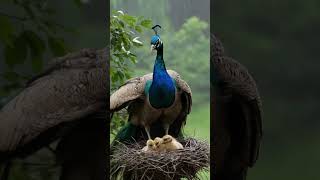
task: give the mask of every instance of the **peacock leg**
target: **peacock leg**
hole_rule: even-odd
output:
[[[145,128],[145,130],[147,134],[149,141],[151,139],[150,130],[150,126],[144,126]]]
[[[165,135],[168,135],[169,131],[169,129],[170,125],[166,123],[164,123],[163,126],[165,131]]]

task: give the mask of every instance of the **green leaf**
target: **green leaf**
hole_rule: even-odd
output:
[[[114,82],[118,81],[118,75],[117,74],[113,74],[115,75],[111,76],[112,82]]]
[[[43,61],[42,57],[46,47],[44,42],[38,35],[31,31],[25,31],[24,34],[28,40],[29,46],[30,46],[31,56],[31,62],[32,68],[34,72],[40,72],[42,69],[43,65]]]
[[[24,31],[23,33],[26,38],[28,41],[30,48],[32,57],[33,56],[39,56],[43,54],[45,50],[46,47],[44,42],[37,34],[32,31]]]
[[[53,15],[57,12],[56,9],[49,7],[47,7],[43,10],[49,15]]]
[[[142,42],[138,40],[138,37],[136,37],[136,33],[143,33],[143,28],[147,27],[151,27],[152,23],[151,20],[146,20],[142,17],[131,16],[118,11],[114,11],[111,17],[110,32],[111,38],[110,36],[111,46],[110,48],[111,52],[111,61],[110,59],[111,67],[111,71],[110,69],[112,83],[111,81],[112,88],[121,84],[126,79],[130,77],[130,73],[129,64],[137,62],[137,58],[135,54],[135,50],[143,46]]]
[[[118,21],[119,25],[120,23],[121,28],[124,28],[125,26],[125,25],[122,21]]]
[[[121,16],[122,18],[129,26],[134,27],[134,25],[136,22],[137,21],[135,17],[124,14],[124,15]]]
[[[43,64],[42,55],[36,55],[31,57],[32,65],[31,63],[32,67],[32,70],[37,73],[41,71],[43,67]]]
[[[23,3],[22,6],[25,11],[31,19],[35,19],[36,16],[34,10],[33,12],[32,4],[30,3]]]
[[[27,47],[28,49],[27,45],[28,43],[26,38],[22,32],[16,40],[15,40],[14,44],[18,51],[17,53],[19,53],[19,55],[21,58],[21,62],[24,62],[27,57]]]
[[[52,52],[56,57],[61,56],[66,54],[66,49],[65,44],[63,40],[64,39],[49,37],[48,40],[48,44]]]
[[[8,92],[9,94],[10,92],[10,91],[20,88],[21,88],[21,84],[18,82],[12,82],[8,84],[7,84],[2,87],[4,91]]]
[[[132,63],[136,63],[137,61],[136,62],[136,57],[135,56],[131,56],[129,57]]]
[[[129,72],[125,72],[125,76],[128,80],[131,76]]]
[[[13,46],[7,45],[6,44],[4,52],[5,56],[5,61],[7,65],[11,68],[13,68],[15,65],[24,63],[26,59],[27,55],[27,40],[23,33],[16,38],[15,39],[13,43]]]
[[[151,28],[152,24],[152,21],[150,20],[142,20],[140,24],[142,24],[140,25],[146,28]]]
[[[142,33],[142,28],[139,26],[135,26],[135,30],[140,33]]]
[[[83,4],[81,1],[82,0],[73,0],[73,1],[77,7],[81,8]]]
[[[141,46],[144,44],[142,42],[138,40],[139,38],[140,37],[135,37],[132,41],[135,46]]]
[[[11,45],[12,45],[12,40],[13,28],[8,18],[4,16],[1,16],[0,14],[0,42],[1,40],[4,44]]]
[[[5,72],[3,75],[2,73],[3,78],[9,81],[14,82],[19,80],[20,79],[20,75],[13,71],[9,71]]]
[[[15,48],[7,45],[4,49],[5,63],[11,68],[13,68],[16,63],[17,65],[17,61],[19,61],[19,57],[17,57],[17,52],[16,54]]]

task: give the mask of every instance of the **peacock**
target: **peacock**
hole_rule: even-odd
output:
[[[262,135],[261,99],[255,81],[246,68],[235,60],[227,56],[219,39],[214,34],[212,37],[212,42],[213,58],[211,58],[211,67],[213,67],[213,71],[211,71],[212,95],[211,111],[212,114],[214,151],[213,154],[215,166],[215,180],[245,180],[248,167],[252,167],[258,159],[259,152]]]
[[[51,60],[43,72],[31,79],[23,89],[0,110],[0,168],[2,164],[6,166],[0,177],[1,180],[14,179],[11,175],[10,170],[12,166],[16,164],[15,159],[19,159],[19,164],[26,158],[35,153],[40,149],[47,147],[54,155],[57,160],[57,165],[61,165],[60,180],[71,180],[75,179],[79,180],[106,179],[105,169],[107,156],[105,151],[107,134],[105,128],[108,104],[107,97],[109,89],[109,74],[106,70],[109,68],[108,47],[100,50],[94,49],[85,49]],[[52,146],[54,141],[58,141],[57,146]]]
[[[153,72],[140,77],[130,79],[110,96],[110,110],[112,113],[120,110],[126,107],[129,115],[128,122],[118,133],[115,138],[115,140],[125,143],[141,140],[152,139],[156,137],[161,137],[169,134],[174,137],[182,137],[182,129],[186,122],[187,115],[190,113],[192,104],[192,93],[188,84],[182,79],[178,73],[172,70],[167,70],[165,64],[163,56],[163,42],[160,38],[158,31],[162,26],[158,25],[152,27],[155,33],[151,38],[151,50],[157,51]]]

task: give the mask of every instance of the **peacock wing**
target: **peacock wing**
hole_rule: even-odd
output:
[[[176,85],[178,89],[182,90],[182,99],[184,106],[185,111],[188,115],[190,113],[192,104],[192,92],[190,87],[187,83],[187,82],[183,80],[179,74],[175,71],[171,70],[168,70],[169,75],[175,80]]]
[[[217,63],[215,63],[214,70],[216,73],[220,82],[224,89],[227,89],[233,93],[241,96],[247,99],[248,100],[252,100],[256,99],[260,102],[260,98],[258,90],[255,81],[246,68],[241,64],[233,59],[229,57],[222,57],[221,61]]]
[[[223,90],[222,95],[231,95],[236,102],[237,106],[233,111],[238,112],[238,117],[236,118],[245,131],[244,134],[243,139],[238,139],[245,144],[242,150],[242,160],[246,162],[249,166],[253,166],[256,161],[258,157],[260,147],[260,143],[262,136],[261,99],[255,81],[246,68],[238,62],[228,57],[220,57],[222,61],[216,61],[214,69],[219,80],[219,85]]]
[[[107,106],[106,102],[107,98],[106,93],[108,89],[106,66],[108,66],[107,54],[106,50],[99,51],[92,49],[86,49],[77,53],[73,53],[57,59],[53,61],[53,65],[45,70],[44,73],[34,78],[28,83],[27,87],[18,94],[1,109],[0,114],[0,152],[12,152],[25,147],[31,143],[35,147],[39,148],[45,144],[50,143],[47,137],[49,131],[58,126],[81,119],[97,112],[104,111]]]
[[[152,73],[150,73],[143,76],[130,79],[117,90],[110,96],[110,111],[112,112],[117,111],[127,106],[129,102],[139,98],[142,98],[144,95],[144,89],[147,81],[152,79]]]

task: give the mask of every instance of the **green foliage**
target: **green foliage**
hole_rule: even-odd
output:
[[[117,87],[123,83],[126,78],[127,80],[130,76],[130,72],[128,68],[128,63],[133,62],[131,63],[136,63],[136,55],[131,51],[135,48],[140,47],[144,44],[138,40],[139,38],[136,33],[141,33],[143,28],[151,28],[151,24],[152,24],[151,20],[145,19],[142,17],[137,17],[128,15],[121,11],[113,11],[110,22],[111,45],[110,49],[111,55],[111,62],[110,73],[111,77],[112,87]]]
[[[78,7],[82,7],[83,4],[81,0],[73,0],[73,1]]]
[[[52,36],[48,37],[48,43],[49,47],[51,50],[54,56],[61,56],[65,54],[66,53],[65,49],[66,51],[64,40],[61,38],[50,37]]]
[[[111,59],[110,63],[111,65],[110,69],[111,85],[111,89],[117,89],[126,79],[130,78],[131,70],[130,72],[129,65],[134,64],[137,62],[137,57],[134,52],[137,48],[141,48],[143,45],[143,43],[137,39],[139,39],[138,34],[143,32],[143,29],[151,29],[152,24],[151,20],[140,17],[131,16],[121,11],[113,11],[111,16],[110,23],[110,35],[111,47],[110,45]],[[115,113],[112,120],[110,129],[112,134],[115,134],[121,126],[123,126],[127,118],[126,112]]]
[[[196,17],[190,17],[182,26],[177,32],[167,37],[168,41],[167,46],[170,46],[166,52],[167,53],[166,58],[169,66],[179,69],[177,71],[181,74],[184,79],[188,82],[194,93],[194,103],[207,103],[209,96],[209,73],[210,69],[209,65],[210,45],[210,40],[204,31],[208,29],[208,25],[206,22],[202,21]],[[173,51],[170,47],[175,47]]]
[[[112,137],[111,136],[111,141],[109,142],[111,142],[120,129],[120,128],[124,126],[127,121],[128,117],[127,111],[126,110],[122,110],[118,112],[113,115],[112,120],[110,124],[110,133]]]
[[[184,133],[188,136],[189,136],[204,140],[208,142],[210,142],[210,134],[207,132],[210,132],[210,120],[209,122],[210,116],[210,106],[209,102],[205,104],[203,104],[192,110],[192,112],[188,117],[188,119],[186,127],[184,129]]]
[[[41,71],[45,62],[44,57],[46,53],[51,53],[54,57],[64,55],[67,51],[66,45],[61,37],[59,37],[58,33],[62,33],[67,31],[64,27],[53,20],[55,10],[47,6],[47,1],[39,1],[22,0],[20,1],[13,1],[1,2],[2,6],[8,6],[8,12],[15,12],[14,14],[0,11],[0,44],[3,48],[3,55],[4,63],[6,66],[5,73],[2,73],[0,78],[5,80],[4,84],[0,84],[0,98],[6,97],[13,93],[20,88],[24,86],[25,79],[33,76]],[[8,74],[15,75],[14,78],[8,78]],[[23,72],[20,70],[23,65]],[[21,73],[17,73],[19,69]]]
[[[8,18],[1,15],[0,16],[0,41],[4,43],[5,44],[10,44],[11,46],[11,41],[10,36],[12,36],[13,28]]]

